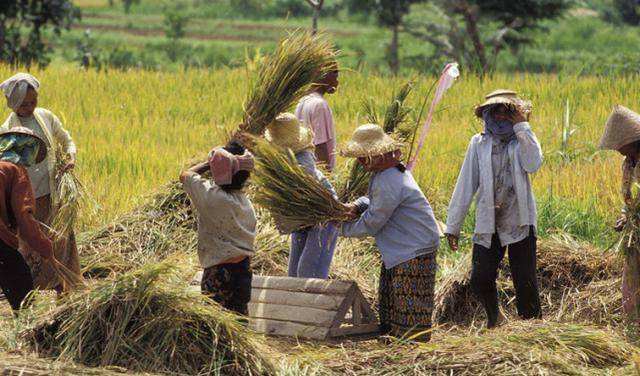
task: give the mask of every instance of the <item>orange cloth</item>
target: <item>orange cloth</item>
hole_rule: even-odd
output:
[[[0,239],[14,250],[19,248],[18,232],[21,239],[44,258],[51,258],[53,254],[52,242],[46,236],[35,217],[35,200],[32,187],[25,168],[19,165],[10,162],[0,161],[0,207]]]

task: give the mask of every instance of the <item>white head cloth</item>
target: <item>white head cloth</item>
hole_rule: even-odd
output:
[[[19,73],[0,83],[0,88],[4,94],[4,95],[7,100],[7,106],[16,112],[24,100],[28,88],[32,87],[38,94],[39,82],[33,75],[26,73]]]

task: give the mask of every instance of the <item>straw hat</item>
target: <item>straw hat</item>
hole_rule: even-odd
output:
[[[290,113],[280,113],[273,122],[268,125],[265,134],[265,138],[272,143],[283,148],[289,148],[295,153],[305,150],[314,148],[313,140],[314,136],[312,131],[306,127],[301,125],[300,123],[294,115]]]
[[[523,99],[518,96],[517,92],[511,90],[499,89],[485,96],[485,102],[477,106],[475,110],[475,115],[480,118],[482,118],[482,112],[484,107],[497,104],[501,104],[513,106],[517,107],[524,111],[526,115],[531,112],[532,103]]]
[[[41,162],[46,158],[47,154],[47,145],[45,141],[37,135],[31,130],[25,127],[19,126],[21,127],[14,127],[7,129],[0,130],[0,141],[6,136],[14,134],[30,136],[31,137],[38,141],[39,146],[39,150],[35,163],[37,164]]]
[[[626,145],[640,140],[640,114],[620,105],[616,105],[613,110],[608,119],[605,126],[604,132],[599,145],[601,149],[617,150]]]
[[[342,148],[341,152],[342,156],[355,158],[364,157],[371,157],[388,153],[402,148],[402,143],[398,142],[384,132],[381,126],[374,124],[366,124],[358,127],[353,133],[351,140]]]

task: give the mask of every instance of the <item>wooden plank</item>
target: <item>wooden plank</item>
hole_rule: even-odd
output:
[[[346,315],[349,309],[352,307],[355,295],[357,289],[357,285],[354,283],[348,291],[341,305],[338,309],[331,325],[331,327],[340,327],[344,323],[346,319]]]
[[[363,324],[363,325],[343,327],[337,328],[330,328],[329,333],[330,337],[338,337],[356,335],[379,333],[379,324]]]
[[[370,304],[368,300],[364,296],[360,290],[356,287],[357,288],[355,300],[360,300],[363,318],[363,322],[368,323],[377,323],[378,321],[377,317]]]
[[[250,318],[249,325],[252,329],[260,333],[264,333],[270,335],[290,336],[311,339],[323,340],[327,338],[330,328],[307,325],[296,323],[273,320],[259,319]]]
[[[249,303],[248,309],[249,311],[249,316],[253,318],[266,319],[295,322],[305,324],[311,324],[315,326],[328,327],[333,323],[337,311],[333,311],[304,307],[299,307],[262,303]]]
[[[349,289],[355,283],[351,281],[345,281],[329,280],[306,278],[279,277],[273,276],[253,276],[252,284],[252,288],[271,289],[298,292],[316,293],[325,294],[345,294]]]
[[[344,299],[344,297],[340,295],[331,295],[299,292],[295,292],[267,289],[261,289],[252,289],[251,296],[251,302],[258,303],[267,303],[291,306],[306,307],[329,310],[337,310]]]
[[[362,324],[362,302],[361,300],[356,298],[353,303],[352,308],[352,319],[353,325],[358,325]]]

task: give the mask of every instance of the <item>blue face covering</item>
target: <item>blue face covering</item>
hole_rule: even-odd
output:
[[[485,125],[485,132],[504,141],[509,141],[515,137],[515,133],[513,128],[513,124],[511,121],[507,120],[496,121],[493,117],[491,113],[496,106],[497,105],[491,105],[493,106],[488,106],[482,110],[482,114]]]
[[[40,144],[38,140],[28,135],[18,134],[7,134],[7,135],[0,137],[0,160],[4,161],[8,161],[16,164],[20,164],[28,167],[34,164],[38,155]]]

